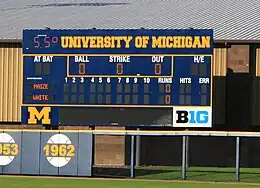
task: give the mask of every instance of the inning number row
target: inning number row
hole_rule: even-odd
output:
[[[128,78],[117,78],[117,82],[120,83],[131,83],[129,82],[137,83],[142,80],[144,84],[145,82],[146,84],[151,82],[151,79],[149,78],[130,78],[126,77]],[[90,83],[109,83],[111,82],[111,78],[110,77],[104,78],[101,77],[97,78],[92,77],[90,81],[92,82]],[[72,83],[77,83],[79,81],[80,83],[84,83],[85,82],[85,78],[81,77],[82,78],[77,78],[73,77],[71,78],[65,77],[65,83],[71,82]]]

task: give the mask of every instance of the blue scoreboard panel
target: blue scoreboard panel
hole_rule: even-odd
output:
[[[189,127],[211,127],[212,86],[213,30],[147,30],[143,29],[137,30],[103,30],[89,29],[87,30],[23,30],[23,89],[22,124],[56,125],[101,126],[134,126]]]

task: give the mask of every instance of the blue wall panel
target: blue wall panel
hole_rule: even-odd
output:
[[[4,146],[3,151],[4,152],[8,153],[9,155],[2,156],[2,159],[7,162],[11,162],[3,167],[3,174],[20,174],[21,168],[21,132],[15,131],[14,132],[4,131],[4,140],[6,145]]]
[[[66,132],[62,133],[61,131],[61,134],[66,136],[67,137],[61,136],[60,138],[60,142],[63,143],[64,141],[65,145],[66,143],[67,149],[66,157],[60,157],[60,164],[62,160],[64,163],[64,165],[66,160],[67,164],[59,168],[59,175],[68,175],[77,176],[77,171],[78,155],[77,153],[79,148],[78,147],[78,133],[70,133]],[[64,137],[66,139],[61,139]],[[73,155],[75,156],[72,156]]]
[[[22,157],[21,170],[21,174],[22,174],[38,175],[40,171],[40,142],[41,136],[40,132],[23,132],[22,135]]]
[[[92,151],[93,147],[92,140],[93,136],[92,133],[87,133],[81,132],[83,133],[79,133],[79,142],[78,159],[78,176],[92,176],[92,162],[93,164],[92,157]]]
[[[51,148],[48,149],[50,150],[46,152],[44,149],[45,146],[48,145],[51,147],[51,145],[57,145],[58,141],[59,142],[57,134],[59,134],[59,132],[56,133],[52,132],[43,132],[41,133],[41,137],[40,156],[40,174],[43,175],[58,175],[58,168],[52,165],[59,161],[58,157],[55,156],[55,158],[52,153],[56,154],[54,153],[56,152],[50,152]],[[55,139],[54,137],[51,137],[55,135]],[[48,141],[49,143],[49,144],[47,143]],[[49,152],[48,153],[48,154],[45,153]],[[46,156],[47,155],[49,156]]]

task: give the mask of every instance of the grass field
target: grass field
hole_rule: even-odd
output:
[[[87,188],[129,188],[188,188],[238,188],[259,187],[260,184],[256,184],[228,183],[211,183],[203,182],[205,183],[199,182],[177,182],[172,181],[172,182],[168,181],[164,182],[160,181],[133,180],[118,180],[84,179],[80,179],[58,178],[50,178],[20,177],[0,177],[0,182],[1,188]]]
[[[236,179],[236,172],[235,168],[222,168],[202,167],[192,167],[187,169],[186,175],[188,180],[210,181],[235,181]],[[160,173],[152,173],[148,174],[140,175],[140,178],[151,179],[181,179],[181,168],[170,168],[170,170],[167,166],[165,169],[161,168],[159,169],[162,171],[156,171]],[[260,182],[260,169],[251,169],[241,168],[240,171],[240,181],[247,182]],[[155,166],[155,172],[157,168]],[[154,168],[151,168],[150,166],[150,170]]]
[[[66,178],[46,177],[0,176],[0,188],[87,188],[119,188],[123,187],[128,188],[186,188],[236,188],[260,187],[260,169],[241,169],[241,183],[235,183],[235,168],[217,168],[193,167],[187,169],[187,181],[181,181],[181,168],[171,167],[154,167],[150,166],[148,167],[140,167],[136,169],[136,176],[135,180],[131,179],[104,179],[98,178],[91,179],[85,178]],[[109,177],[122,177],[126,178],[130,176],[128,168],[94,168],[94,174],[103,176],[107,175]]]
[[[188,180],[206,181],[217,181],[232,182],[236,181],[236,175],[235,168],[225,168],[203,167],[191,167],[187,169],[186,175]],[[181,180],[182,176],[181,167],[169,167],[149,166],[144,167],[138,167],[136,170],[136,179],[147,179],[168,180]],[[255,169],[251,168],[240,168],[240,182],[260,182],[260,169],[256,168]],[[94,172],[98,176],[103,176],[112,177],[110,176],[119,177],[129,177],[130,173],[129,169],[107,168],[100,168]]]

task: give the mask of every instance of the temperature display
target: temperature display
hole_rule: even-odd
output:
[[[52,46],[50,45],[57,44],[59,40],[59,38],[57,37],[51,37],[44,35],[37,35],[39,36],[35,36],[34,39],[34,47],[37,48],[49,48]]]

